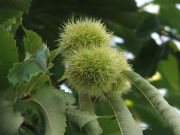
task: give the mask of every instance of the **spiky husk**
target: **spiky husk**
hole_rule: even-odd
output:
[[[115,81],[111,84],[110,90],[106,92],[101,94],[101,95],[98,96],[100,97],[96,97],[96,101],[97,100],[102,103],[107,103],[107,97],[109,97],[113,95],[118,95],[120,96],[127,93],[132,89],[130,89],[131,87],[131,83],[126,79],[119,74]]]
[[[121,95],[126,93],[130,90],[131,86],[130,82],[126,79],[123,77],[122,76],[120,73],[119,75],[114,83],[112,83],[111,87],[111,91],[112,93],[116,93]]]
[[[69,22],[65,24],[64,29],[64,30],[60,35],[59,42],[61,55],[65,57],[66,56],[73,51],[76,50],[83,48],[88,48],[94,46],[99,46],[97,47],[105,46],[109,46],[111,38],[111,34],[107,31],[107,29],[104,24],[99,21],[98,20],[85,18],[85,19],[74,20],[70,20]]]
[[[79,50],[81,51],[76,51],[71,55],[67,58],[65,60],[66,65],[67,63],[67,67],[66,72],[68,76],[68,80],[69,84],[76,88],[75,89],[94,97],[99,97],[103,95],[106,93],[110,92],[111,88],[112,88],[112,84],[116,83],[116,79],[117,79],[120,72],[126,69],[130,69],[130,68],[127,62],[121,53],[120,53],[116,50],[109,47],[91,47],[93,48],[85,49],[86,48]]]

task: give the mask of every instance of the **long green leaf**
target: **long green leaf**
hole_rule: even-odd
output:
[[[118,95],[113,95],[108,97],[108,100],[113,110],[117,120],[120,130],[121,135],[142,135],[142,131],[136,124],[132,116],[127,107],[123,102],[122,98]]]
[[[18,56],[17,52],[16,43],[14,39],[13,40],[13,35],[12,35],[6,31],[4,27],[0,25],[0,88],[5,89],[3,88],[7,87],[8,82],[7,77],[7,76],[9,69],[13,67],[13,63],[18,62]]]
[[[4,98],[0,98],[0,135],[12,135],[18,132],[18,128],[19,128],[23,121],[23,117],[22,119],[20,112],[16,111],[14,107],[13,102],[5,99]]]
[[[49,86],[45,86],[40,89],[37,90],[36,93],[34,93],[32,97],[32,101],[33,101],[39,105],[42,110],[43,114],[44,114],[45,122],[45,135],[64,135],[66,124],[66,118],[65,113],[66,107],[65,103],[57,94],[54,88],[53,88]]]
[[[165,121],[173,130],[175,134],[176,135],[180,135],[180,115],[176,112],[174,108],[168,104],[168,103],[161,95],[157,89],[153,86],[146,80],[136,73],[132,71],[123,71],[122,73],[124,76],[126,78],[141,92],[150,103],[152,106],[156,111]]]
[[[79,94],[79,98],[80,110],[83,111],[89,112],[89,115],[93,116],[97,116],[96,115],[94,111],[94,107],[92,102],[89,96],[83,94]],[[97,120],[98,119],[94,119],[90,121],[84,125],[83,130],[84,131],[86,135],[100,135],[102,132],[102,130]]]

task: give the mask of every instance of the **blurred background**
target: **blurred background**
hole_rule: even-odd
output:
[[[31,0],[5,0],[7,1],[0,0],[0,22],[8,29],[16,29],[14,36],[19,47],[19,51],[21,51],[23,42],[22,41],[24,34],[22,27],[32,30],[42,37],[43,41],[47,44],[51,51],[57,47],[57,39],[63,25],[70,18],[87,17],[91,17],[102,20],[107,26],[109,30],[113,32],[112,46],[124,49],[126,58],[128,59],[135,71],[147,79],[158,88],[160,92],[169,103],[176,108],[176,111],[180,113],[180,35],[180,0]],[[133,87],[133,91],[123,96],[125,102],[128,106],[134,117],[143,129],[144,135],[173,135],[172,131],[168,129],[152,108],[144,97]],[[51,69],[53,73],[57,73],[52,76],[52,80],[55,82],[60,79],[64,72],[64,69],[61,57],[57,57],[54,61],[60,61]],[[108,135],[116,135],[117,124],[100,121],[100,122]],[[108,112],[108,108],[104,108],[97,105],[96,112],[100,115]],[[62,88],[68,91],[67,87],[63,84]],[[22,57],[26,54],[22,53]],[[20,56],[20,61],[23,60]]]

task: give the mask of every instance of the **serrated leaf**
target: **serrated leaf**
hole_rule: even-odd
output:
[[[89,122],[93,120],[97,120],[95,119],[100,118],[98,116],[89,114],[89,112],[83,111],[78,110],[80,109],[76,109],[72,110],[68,110],[67,113],[67,114],[71,119],[72,120],[80,126],[80,128],[84,128],[82,127],[84,126]]]
[[[76,103],[75,102],[75,98],[74,95],[63,91],[64,90],[59,90],[56,92],[59,97],[60,95],[61,100],[62,98],[63,100],[66,104],[66,108],[67,110],[72,109],[78,108],[72,104]]]
[[[38,89],[34,94],[33,92],[32,98],[31,100],[38,104],[40,107],[44,115],[45,121],[45,135],[64,135],[66,124],[66,118],[65,113],[66,109],[65,102],[63,102],[63,99],[62,99],[57,95],[55,91],[57,90],[52,87],[48,86],[45,86],[40,89]]]
[[[18,128],[19,128],[23,121],[23,117],[22,119],[20,112],[16,111],[12,102],[4,99],[5,98],[0,98],[0,134],[5,135],[12,135],[17,132],[18,132]]]
[[[25,51],[31,54],[32,55],[34,55],[36,52],[37,54],[37,52],[42,46],[42,40],[40,36],[36,33],[31,30],[28,30],[24,29],[25,33],[26,36],[24,37],[23,41],[25,45]]]
[[[22,82],[29,82],[31,79],[33,77],[44,71],[43,67],[35,60],[37,59],[32,59],[34,58],[30,59],[22,63],[15,64],[13,68],[10,71],[8,75],[8,79],[10,83],[11,82],[14,86],[15,85]]]
[[[48,82],[49,78],[49,77],[48,75],[44,73],[41,73],[37,75],[31,78],[32,79],[28,82],[24,82],[17,86],[17,93],[18,95],[16,96],[21,97],[23,97],[25,95],[29,95],[32,91],[37,89],[41,87],[47,82]]]
[[[17,100],[16,104],[16,108],[23,114],[24,121],[22,125],[21,126],[18,131],[19,131],[19,134],[17,135],[39,135],[43,134],[44,135],[44,122],[43,113],[40,111],[40,107],[31,100],[30,99],[30,95],[29,97],[25,99]],[[22,131],[24,132],[21,132]]]
[[[5,30],[3,26],[0,25],[0,83],[1,81],[0,86],[0,88],[5,88],[5,86],[9,83],[7,83],[8,81],[6,76],[7,76],[9,70],[13,65],[13,63],[18,62],[18,58],[16,44],[15,40],[13,40],[13,36]]]

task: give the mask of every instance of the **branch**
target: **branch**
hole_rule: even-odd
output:
[[[58,86],[66,82],[67,80],[67,78],[63,78],[65,79],[62,79],[56,83],[55,82],[54,86]]]
[[[161,35],[169,37],[176,40],[180,41],[180,36],[178,35],[172,34],[174,33],[167,31],[163,30],[157,33],[160,35]]]
[[[30,95],[25,95],[27,96],[23,96],[21,99],[21,100],[25,100],[30,98]]]

